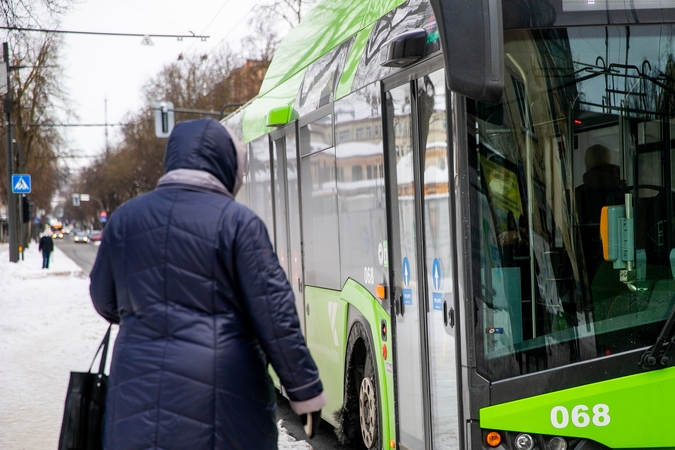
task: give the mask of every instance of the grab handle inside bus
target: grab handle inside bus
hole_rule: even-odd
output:
[[[604,259],[613,263],[614,269],[622,269],[633,270],[635,259],[635,241],[633,219],[629,209],[622,205],[615,206],[606,206],[602,208],[600,220],[600,234],[602,245]]]

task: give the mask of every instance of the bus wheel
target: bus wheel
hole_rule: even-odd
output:
[[[368,364],[372,373],[372,358],[368,355],[369,362],[366,366],[366,372],[362,381],[359,394],[359,410],[361,434],[365,447],[369,449],[372,448],[378,436],[378,415],[376,389],[374,385],[374,378],[373,373],[368,374]]]
[[[352,334],[358,337],[353,348],[352,359],[352,364],[355,381],[354,387],[357,388],[359,425],[363,448],[368,449],[381,448],[379,434],[379,423],[380,417],[378,388],[373,351],[369,336],[365,328],[360,322],[356,322]]]
[[[369,335],[362,321],[356,321],[350,330],[346,353],[347,357],[346,361],[347,365],[345,385],[345,397],[343,407],[334,415],[338,425],[335,430],[339,442],[344,445],[349,445],[360,450],[382,449],[380,434],[379,388],[375,366],[375,357]]]

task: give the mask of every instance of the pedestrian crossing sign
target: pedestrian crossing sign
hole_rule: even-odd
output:
[[[12,194],[27,194],[31,193],[31,176],[27,174],[16,174],[12,176]]]

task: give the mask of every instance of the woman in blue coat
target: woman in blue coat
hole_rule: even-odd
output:
[[[221,124],[211,118],[178,123],[167,142],[164,174],[155,190],[125,203],[109,219],[91,276],[90,290],[95,309],[109,321],[120,325],[112,360],[106,408],[103,448],[110,450],[276,449],[275,392],[267,370],[269,362],[277,373],[296,413],[305,414],[318,411],[326,404],[318,371],[302,336],[291,289],[271,245],[264,223],[252,211],[232,200],[241,184],[245,152]]]

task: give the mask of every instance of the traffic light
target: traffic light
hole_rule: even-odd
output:
[[[28,199],[26,196],[22,196],[22,221],[23,223],[27,223],[31,221],[30,214],[30,207]]]

